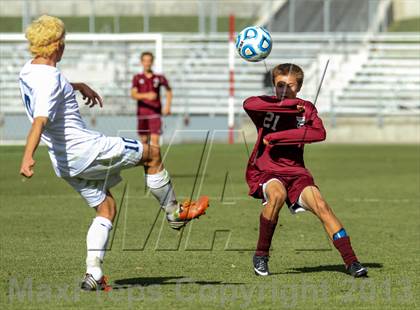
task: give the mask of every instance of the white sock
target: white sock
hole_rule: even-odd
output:
[[[93,221],[88,231],[86,240],[87,246],[87,256],[86,261],[87,269],[86,273],[91,273],[95,280],[99,281],[103,275],[101,267],[101,264],[104,258],[105,251],[109,235],[109,233],[112,228],[112,222],[105,217],[97,216]]]
[[[147,174],[146,179],[147,185],[154,197],[158,200],[161,207],[169,215],[173,214],[174,212],[178,210],[178,205],[173,187],[170,178],[169,173],[165,169],[155,174]]]

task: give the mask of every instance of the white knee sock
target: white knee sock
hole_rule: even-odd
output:
[[[160,205],[165,211],[167,214],[171,214],[178,210],[178,206],[175,194],[170,178],[169,173],[165,169],[155,174],[147,174],[146,177],[147,186],[149,187],[151,192],[155,198],[159,201]]]
[[[90,273],[98,282],[103,275],[101,267],[101,264],[103,260],[108,239],[110,230],[112,229],[112,222],[105,217],[97,216],[93,221],[88,231],[86,240],[87,244],[87,256],[86,261],[87,269],[86,273]]]

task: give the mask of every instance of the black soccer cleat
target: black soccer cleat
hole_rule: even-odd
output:
[[[361,277],[366,277],[368,272],[368,269],[360,264],[360,262],[356,261],[346,268],[348,273],[354,277],[356,278]]]
[[[258,256],[254,255],[253,257],[253,261],[254,271],[256,275],[263,276],[268,276],[269,274],[268,263],[269,257],[267,256]]]
[[[88,273],[86,273],[85,277],[82,282],[81,285],[81,289],[87,291],[95,291],[100,290],[109,291],[112,287],[107,284],[107,280],[105,276],[104,276],[98,281],[96,281],[92,275]]]

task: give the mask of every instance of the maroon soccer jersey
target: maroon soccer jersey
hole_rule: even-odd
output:
[[[164,75],[154,74],[148,79],[144,73],[139,73],[134,76],[132,80],[132,88],[136,88],[139,93],[154,92],[157,94],[157,98],[154,100],[138,100],[138,106],[143,113],[141,114],[161,114],[160,87],[165,87],[167,91],[171,89],[168,82]]]
[[[258,97],[250,97],[244,101],[244,109],[255,125],[258,133],[257,140],[252,153],[249,159],[246,174],[246,179],[250,189],[249,194],[257,198],[261,198],[259,191],[261,184],[271,178],[279,177],[280,178],[300,177],[308,179],[312,179],[311,175],[305,167],[303,158],[304,144],[324,140],[326,134],[321,119],[318,117],[316,107],[311,103],[301,99],[287,99],[280,101],[274,96],[260,96]],[[270,144],[265,146],[263,139],[267,140]],[[302,106],[304,110],[298,107]]]

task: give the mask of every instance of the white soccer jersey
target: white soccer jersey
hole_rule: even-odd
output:
[[[105,143],[105,136],[98,132],[88,130],[80,115],[79,108],[73,88],[61,72],[55,67],[47,65],[33,64],[30,61],[25,64],[20,73],[19,77],[19,81],[22,98],[27,114],[32,123],[34,118],[41,116],[48,117],[48,121],[43,132],[41,139],[48,147],[50,157],[56,174],[63,177],[74,176],[82,171],[95,159]]]

